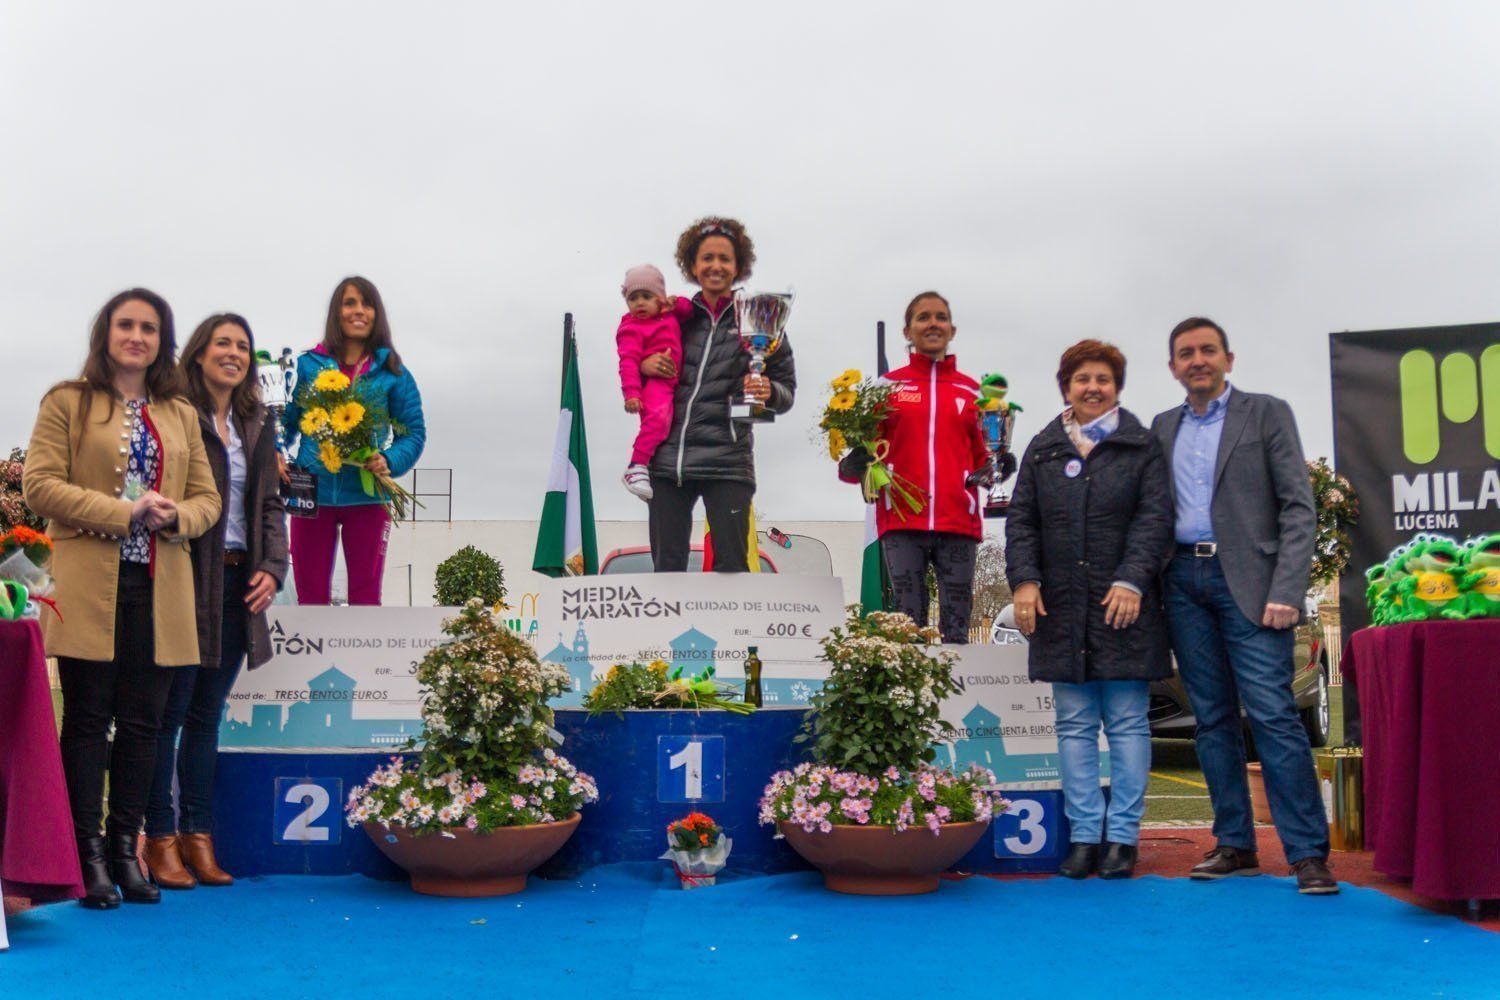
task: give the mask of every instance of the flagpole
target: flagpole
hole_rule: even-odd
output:
[[[866,530],[865,549],[862,559],[860,599],[865,614],[875,610],[884,610],[890,606],[889,593],[889,579],[883,556],[883,548],[876,532],[874,505],[866,504]],[[889,370],[885,346],[885,322],[878,321],[876,327],[877,374],[883,377]]]
[[[553,441],[553,452],[533,563],[533,570],[554,577],[568,575],[591,575],[598,572],[597,546],[578,354],[573,315],[565,312],[563,327],[563,358],[557,429]]]

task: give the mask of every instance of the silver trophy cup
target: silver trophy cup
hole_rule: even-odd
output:
[[[789,314],[793,297],[791,293],[759,293],[740,290],[735,293],[734,306],[739,336],[742,346],[750,355],[749,373],[763,377],[766,367],[766,358],[780,346]],[[766,407],[742,395],[731,398],[731,416],[734,421],[748,424],[772,422],[776,416]]]

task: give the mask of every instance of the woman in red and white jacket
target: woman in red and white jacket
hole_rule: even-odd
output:
[[[918,294],[906,308],[903,331],[912,352],[907,365],[889,372],[884,379],[895,384],[879,436],[889,445],[884,460],[889,469],[921,490],[925,504],[917,513],[886,495],[876,502],[878,532],[897,609],[925,627],[928,622],[927,566],[935,567],[939,596],[941,637],[944,643],[967,643],[971,615],[976,551],[983,532],[980,486],[969,479],[986,468],[987,454],[976,404],[979,382],[959,371],[948,348],[956,333],[948,301],[934,290]],[[840,478],[857,483],[872,457],[862,449],[856,449],[840,463]]]

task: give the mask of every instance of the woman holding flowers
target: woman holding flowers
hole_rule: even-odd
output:
[[[26,504],[49,521],[57,614],[43,615],[47,653],[57,658],[63,699],[61,750],[84,882],[83,906],[111,910],[125,901],[155,903],[160,892],[143,878],[136,860],[136,843],[151,786],[158,733],[175,669],[200,662],[190,541],[206,533],[220,516],[221,505],[193,406],[184,398],[174,361],[175,343],[172,311],[158,294],[138,287],[112,297],[96,316],[81,377],[52,388],[42,400],[23,471]],[[109,789],[107,838],[100,835],[107,772]]]
[[[350,605],[379,605],[390,518],[388,503],[400,512],[407,497],[394,481],[414,467],[422,452],[426,436],[421,397],[416,382],[393,347],[390,323],[377,288],[367,279],[355,275],[340,282],[330,301],[322,342],[298,357],[295,395],[282,417],[288,447],[297,446],[293,464],[317,477],[317,512],[313,518],[293,518],[290,539],[293,575],[300,605],[329,605],[336,549],[341,534]]]
[[[1148,682],[1169,677],[1171,670],[1159,579],[1171,553],[1174,528],[1170,468],[1154,435],[1117,402],[1125,377],[1125,358],[1114,346],[1088,339],[1064,351],[1056,379],[1068,407],[1032,440],[1022,459],[1006,526],[1007,577],[1013,590],[1017,628],[1030,638],[1029,673],[1033,681],[1052,682],[1065,810],[1071,824],[1071,848],[1060,870],[1067,877],[1127,878],[1133,873],[1151,755],[1148,719]],[[1102,723],[1111,756],[1111,794],[1107,809],[1100,789],[1098,739]]]
[[[253,338],[248,321],[235,313],[219,313],[201,322],[186,344],[179,367],[194,407],[224,513],[213,528],[192,543],[201,665],[175,672],[158,742],[155,773],[146,814],[146,861],[159,887],[171,889],[230,885],[234,879],[216,863],[211,836],[213,787],[220,723],[227,698],[246,657],[252,670],[271,658],[271,639],[265,613],[285,577],[287,566],[286,518],[278,489],[275,417],[261,404]],[[173,793],[174,773],[177,785],[176,808]]]
[[[886,374],[884,386],[859,382],[859,372],[848,372],[837,381],[824,428],[839,424],[838,411],[863,409],[872,392],[879,396],[879,423],[870,439],[856,441],[835,427],[829,429],[831,454],[850,444],[854,448],[840,463],[841,479],[865,484],[866,496],[876,504],[876,523],[897,609],[925,628],[928,621],[927,568],[935,567],[939,596],[941,641],[960,645],[968,641],[977,546],[982,536],[982,516],[976,474],[982,479],[988,456],[975,403],[980,383],[959,371],[949,347],[956,333],[947,299],[933,290],[916,295],[905,310],[904,333],[911,350],[909,363]]]
[[[714,571],[743,573],[749,569],[749,522],[755,484],[752,431],[748,425],[736,425],[730,418],[730,398],[741,393],[779,414],[792,408],[797,383],[791,345],[785,336],[767,361],[764,377],[749,374],[749,356],[740,343],[733,303],[733,285],[750,277],[755,260],[754,244],[741,223],[734,219],[707,217],[694,222],[679,237],[676,259],[683,277],[702,289],[692,299],[692,314],[681,322],[683,366],[680,375],[669,354],[652,354],[641,361],[641,373],[649,378],[677,378],[671,429],[649,464],[651,488],[649,530],[655,572],[678,572],[687,570],[694,508],[701,497],[714,543]]]

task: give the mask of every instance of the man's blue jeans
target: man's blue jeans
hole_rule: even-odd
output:
[[[1198,757],[1208,785],[1215,818],[1213,829],[1218,845],[1255,851],[1256,845],[1248,785],[1240,706],[1244,706],[1262,765],[1271,812],[1289,863],[1329,854],[1328,829],[1308,741],[1292,695],[1295,636],[1294,629],[1272,630],[1246,618],[1234,602],[1217,556],[1201,558],[1180,552],[1169,565],[1165,595],[1167,618],[1177,662],[1197,722],[1196,741]]]
[[[1124,680],[1053,684],[1060,766],[1067,815],[1071,828],[1070,843],[1098,844],[1103,841],[1134,846],[1138,841],[1151,755],[1148,713],[1148,682]],[[1098,740],[1102,723],[1111,757],[1111,784],[1107,820],[1105,797],[1101,791]]]

